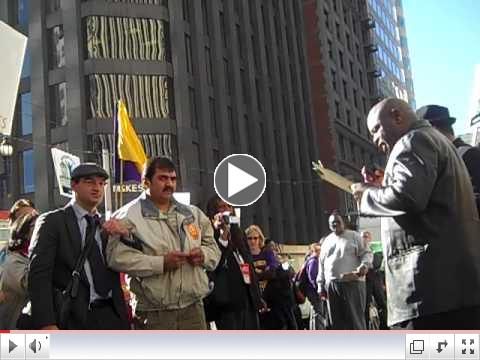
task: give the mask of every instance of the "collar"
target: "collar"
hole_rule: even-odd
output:
[[[194,221],[194,217],[192,211],[189,206],[182,204],[177,201],[172,197],[171,205],[167,212],[167,214],[163,214],[157,207],[146,193],[147,192],[143,191],[139,198],[142,216],[146,218],[164,219],[168,219],[168,213],[175,211],[179,213],[185,217],[188,224]]]
[[[414,130],[425,127],[432,127],[430,123],[428,121],[424,120],[417,120],[417,121],[413,123],[409,130],[409,131]]]
[[[72,208],[77,218],[77,221],[80,221],[86,215],[95,215],[101,218],[101,214],[100,214],[97,209],[93,214],[88,212],[88,211],[83,208],[77,203],[75,199],[72,199],[69,204]]]

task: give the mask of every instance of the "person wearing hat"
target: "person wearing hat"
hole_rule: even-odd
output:
[[[460,138],[455,136],[452,125],[456,122],[456,118],[450,116],[449,108],[437,105],[426,105],[417,110],[417,117],[420,119],[427,120],[435,128],[448,138],[454,145],[457,150],[457,152],[462,158],[466,166],[472,182],[477,208],[480,213],[480,149],[472,146],[466,143]]]
[[[117,233],[126,235],[126,231],[115,219],[105,223],[102,230],[100,215],[97,209],[103,198],[105,183],[109,176],[104,169],[93,163],[82,163],[72,170],[71,185],[75,195],[68,205],[42,215],[37,220],[29,250],[30,256],[30,267],[28,281],[28,288],[32,309],[32,327],[45,330],[66,329],[98,329],[102,330],[113,329],[128,329],[127,309],[121,287],[119,274],[108,268],[104,257],[107,235]],[[74,277],[73,273],[77,263],[82,264],[81,255],[85,258],[80,271],[76,296],[72,298],[68,307],[62,293],[74,294],[68,291]]]

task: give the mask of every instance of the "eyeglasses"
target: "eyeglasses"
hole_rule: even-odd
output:
[[[259,239],[259,237],[247,237],[247,240],[255,240]]]

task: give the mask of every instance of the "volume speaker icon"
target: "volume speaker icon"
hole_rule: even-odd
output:
[[[34,352],[32,353],[36,353],[41,350],[41,342],[34,339],[29,345],[29,348]]]

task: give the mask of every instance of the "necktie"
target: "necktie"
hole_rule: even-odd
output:
[[[89,215],[84,215],[87,222],[87,227],[85,239],[85,246],[92,242],[91,248],[87,256],[90,266],[95,290],[97,294],[103,297],[107,297],[111,287],[109,272],[106,266],[95,237],[98,221],[99,220]]]

